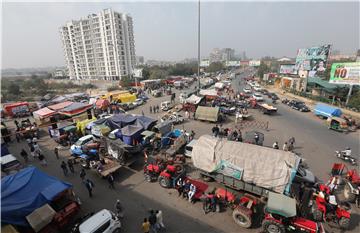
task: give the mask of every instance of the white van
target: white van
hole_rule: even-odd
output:
[[[83,222],[79,225],[79,233],[96,233],[100,232],[105,233],[120,233],[121,228],[121,224],[120,220],[116,217],[114,213],[109,210],[105,209],[103,209],[90,217]]]
[[[185,156],[190,158],[192,153],[193,146],[194,146],[197,140],[195,139],[194,139],[188,143],[185,147],[185,151],[184,154]]]
[[[163,111],[167,111],[171,109],[173,106],[172,102],[171,104],[170,101],[165,101],[161,103],[161,108]]]

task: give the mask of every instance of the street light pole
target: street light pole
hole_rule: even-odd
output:
[[[200,0],[198,2],[198,75],[197,73],[198,81],[198,91],[200,94]]]

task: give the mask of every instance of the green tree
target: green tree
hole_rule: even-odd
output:
[[[21,94],[20,90],[20,86],[17,84],[13,82],[9,85],[8,90],[9,94],[15,95],[19,95]]]
[[[222,62],[213,62],[213,64],[212,62],[206,70],[208,72],[215,72],[220,71],[224,69],[224,66]]]
[[[355,109],[360,110],[360,90],[358,90],[350,99],[348,105],[348,106],[352,108],[357,108]]]
[[[153,69],[155,70],[151,70],[150,73],[150,79],[166,79],[168,75],[168,71],[161,69]]]
[[[259,67],[258,68],[258,72],[257,72],[259,77],[261,78],[259,79],[262,79],[264,74],[265,74],[271,71],[270,67],[269,67],[263,62],[261,62]]]
[[[123,76],[122,78],[121,76],[121,80],[120,82],[122,87],[129,87],[132,81],[133,83],[134,79],[133,81],[130,76]]]

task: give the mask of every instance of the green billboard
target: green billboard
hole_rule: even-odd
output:
[[[349,63],[333,63],[331,69],[329,83],[339,84],[360,85],[360,62],[353,62]]]

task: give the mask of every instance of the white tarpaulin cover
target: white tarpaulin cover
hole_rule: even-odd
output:
[[[218,83],[215,83],[214,87],[219,89],[223,89],[225,85],[225,84],[221,82],[216,82]]]
[[[203,135],[194,144],[191,157],[194,165],[196,167],[207,172],[212,172],[218,169],[219,165],[225,162],[230,163],[239,168],[243,169],[242,180],[248,183],[251,183],[261,187],[269,189],[282,194],[290,180],[292,169],[296,169],[301,159],[293,153],[255,145],[244,143],[224,140],[207,135]]]
[[[200,95],[207,96],[205,95],[212,96],[218,96],[217,91],[214,89],[203,89],[205,90],[200,90]]]
[[[188,103],[196,105],[200,103],[200,101],[204,98],[200,97],[197,96],[193,94],[192,95],[184,101],[187,103]]]

